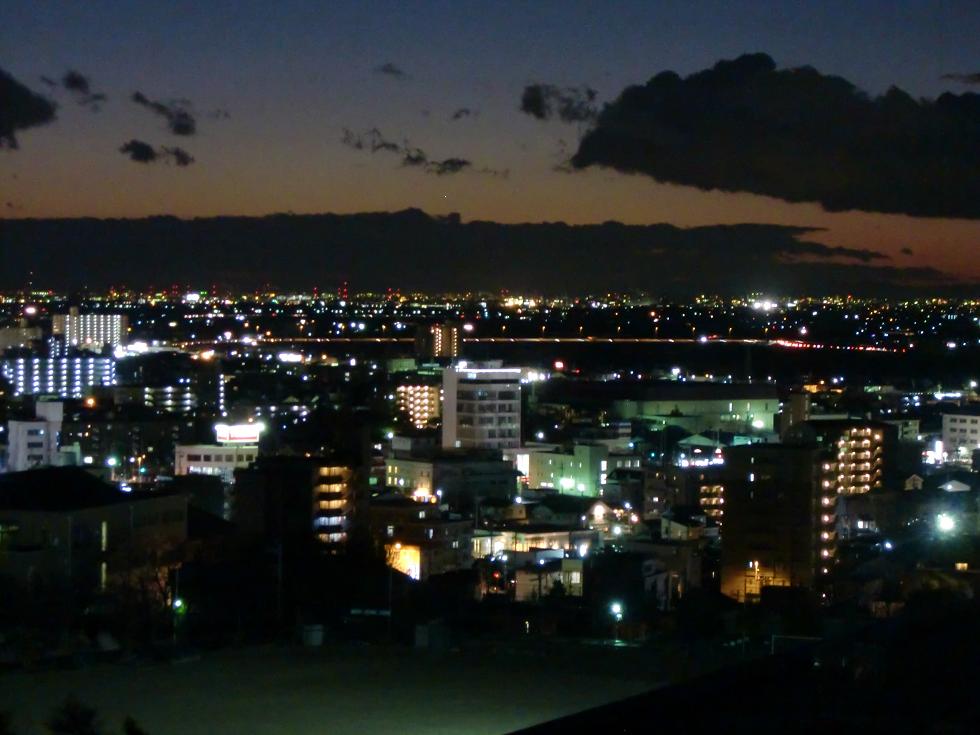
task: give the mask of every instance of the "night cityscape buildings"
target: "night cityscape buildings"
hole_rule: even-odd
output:
[[[978,733],[980,717],[972,692],[980,662],[980,4],[911,2],[541,3],[235,3],[43,3],[9,0],[0,6],[0,735],[142,733],[579,733]]]

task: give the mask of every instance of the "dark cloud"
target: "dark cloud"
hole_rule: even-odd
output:
[[[545,120],[557,117],[562,121],[567,123],[586,122],[594,120],[597,114],[595,102],[597,92],[588,86],[574,87],[560,87],[550,84],[537,83],[526,86],[522,94],[520,110],[538,119]]]
[[[78,104],[97,112],[107,99],[106,93],[92,91],[91,82],[87,77],[75,70],[68,70],[61,79],[61,86],[75,97]]]
[[[163,147],[162,150],[165,155],[169,156],[170,160],[178,167],[185,167],[191,165],[196,160],[186,151],[179,147]]]
[[[157,161],[159,157],[157,150],[151,145],[142,141],[136,139],[132,139],[120,147],[119,151],[129,157],[132,161],[140,163],[151,163]]]
[[[402,167],[417,168],[434,175],[441,176],[456,174],[468,170],[478,173],[501,176],[506,176],[509,172],[486,168],[474,168],[472,162],[460,157],[451,157],[443,159],[433,159],[422,149],[411,145],[407,140],[402,143],[397,143],[386,138],[378,128],[372,128],[363,133],[356,133],[347,128],[343,128],[341,140],[342,144],[355,150],[373,153],[381,152],[397,154],[401,157]]]
[[[120,147],[119,151],[127,156],[134,162],[146,164],[160,162],[170,162],[179,167],[186,167],[195,162],[193,156],[183,149],[178,147],[165,147],[155,148],[150,144],[140,140],[132,139]]]
[[[916,100],[894,87],[881,97],[869,97],[843,78],[824,75],[809,67],[778,70],[772,59],[762,53],[720,62],[712,68],[683,78],[672,72],[661,72],[644,85],[627,87],[614,102],[605,105],[593,128],[585,134],[570,164],[579,169],[599,165],[630,173],[641,173],[661,181],[710,189],[766,195],[792,202],[817,202],[830,211],[860,210],[921,216],[980,218],[980,94],[944,94],[934,101]]]
[[[980,72],[975,73],[949,73],[941,75],[941,79],[949,81],[953,81],[961,84],[972,85],[976,85],[980,84]]]
[[[374,68],[374,73],[392,77],[398,80],[407,80],[409,77],[405,71],[395,64],[391,62],[387,62]]]
[[[562,294],[638,289],[657,295],[682,297],[697,293],[742,294],[748,293],[889,295],[975,293],[977,286],[931,268],[899,267],[871,251],[827,246],[807,239],[815,233],[810,228],[759,224],[681,228],[668,224],[628,225],[612,222],[590,225],[556,223],[524,224],[446,220],[415,210],[394,213],[203,218],[188,220],[166,217],[137,220],[11,220],[5,223],[6,267],[0,270],[0,288],[17,285],[17,274],[44,268],[48,287],[57,288],[125,282],[137,287],[152,282],[211,282],[214,272],[223,273],[230,284],[250,288],[267,281],[283,287],[308,287],[313,273],[322,282],[347,278],[366,289],[396,285],[405,289],[494,291],[504,288],[519,292]],[[229,274],[228,262],[247,262],[250,266]],[[473,252],[480,252],[484,267],[473,268]],[[83,259],[69,257],[81,250],[89,254]]]
[[[456,121],[460,120],[466,117],[475,117],[479,112],[467,107],[461,107],[454,111],[451,116],[451,120]]]
[[[56,119],[56,104],[44,97],[37,94],[16,80],[0,68],[0,149],[7,148],[12,150],[18,148],[17,133],[22,130],[50,123]]]
[[[59,86],[58,82],[51,78],[43,75],[40,78],[42,83],[51,88],[56,88]]]
[[[436,175],[446,175],[458,173],[466,169],[471,168],[472,164],[469,160],[456,157],[452,157],[438,161],[433,161],[429,162],[429,170]]]
[[[167,121],[167,126],[171,133],[178,136],[190,136],[196,134],[196,119],[190,108],[189,100],[184,99],[172,100],[167,103],[150,99],[137,90],[131,97],[132,101],[150,110]]]

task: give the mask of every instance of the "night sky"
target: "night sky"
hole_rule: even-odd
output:
[[[844,248],[880,251],[890,267],[930,267],[980,280],[980,212],[971,165],[980,161],[980,105],[966,96],[954,128],[929,126],[932,113],[915,108],[921,98],[980,93],[980,2],[959,2],[623,2],[611,3],[359,2],[330,4],[290,2],[7,2],[0,5],[0,68],[22,86],[57,103],[56,120],[15,130],[17,150],[0,150],[0,216],[8,218],[254,215],[273,213],[395,211],[413,206],[435,215],[459,211],[464,221],[600,223],[611,219],[633,224],[669,223],[680,227],[760,222],[820,229],[806,240]],[[896,85],[912,97],[868,114],[868,129],[850,143],[858,150],[877,137],[876,123],[909,119],[913,138],[926,128],[937,142],[927,155],[947,161],[953,193],[898,179],[902,195],[881,198],[882,182],[867,181],[867,197],[839,205],[940,215],[927,217],[824,209],[833,195],[784,194],[781,183],[746,184],[688,164],[704,148],[698,140],[676,148],[678,173],[664,173],[648,161],[633,164],[617,139],[630,115],[597,114],[631,85],[641,85],[667,69],[685,77],[748,53],[768,53],[780,70],[810,65],[822,75],[839,75],[874,99]],[[521,105],[528,85],[542,85],[550,109]],[[583,157],[579,142],[604,121],[610,133]],[[859,160],[861,166],[892,172],[887,149],[880,159]],[[696,182],[703,189],[658,181]],[[783,198],[745,193],[754,188]],[[923,162],[902,162],[914,173]],[[959,164],[964,184],[953,177]]]

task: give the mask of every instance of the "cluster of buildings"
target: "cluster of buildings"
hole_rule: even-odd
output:
[[[203,516],[211,518],[242,546],[272,553],[280,588],[300,590],[309,559],[372,552],[391,570],[420,583],[442,575],[469,574],[476,597],[534,604],[553,598],[603,605],[609,580],[632,580],[625,594],[668,612],[692,589],[704,589],[747,604],[780,587],[800,590],[827,604],[868,594],[868,606],[883,598],[867,592],[869,581],[936,568],[959,584],[975,586],[980,564],[976,543],[935,545],[937,539],[980,539],[980,413],[975,393],[961,392],[955,401],[876,387],[872,409],[850,409],[836,380],[795,385],[695,375],[676,368],[645,375],[570,371],[558,360],[544,368],[462,359],[464,325],[450,322],[419,326],[413,357],[334,356],[298,345],[229,340],[133,347],[135,328],[124,314],[71,309],[38,326],[24,323],[0,330],[0,373],[6,382],[0,462],[0,572],[28,580],[40,570],[73,574],[103,589],[113,580],[113,551],[153,537],[175,547],[193,538]]]

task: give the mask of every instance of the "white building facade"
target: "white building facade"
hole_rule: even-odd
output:
[[[447,449],[465,448],[512,449],[521,446],[521,370],[517,368],[475,368],[452,366],[443,372],[443,411],[442,446]]]
[[[52,316],[52,335],[63,337],[67,346],[99,350],[106,346],[118,347],[126,344],[128,333],[128,317],[122,314],[102,313],[80,313],[77,307],[72,307],[67,314],[57,314]]]

